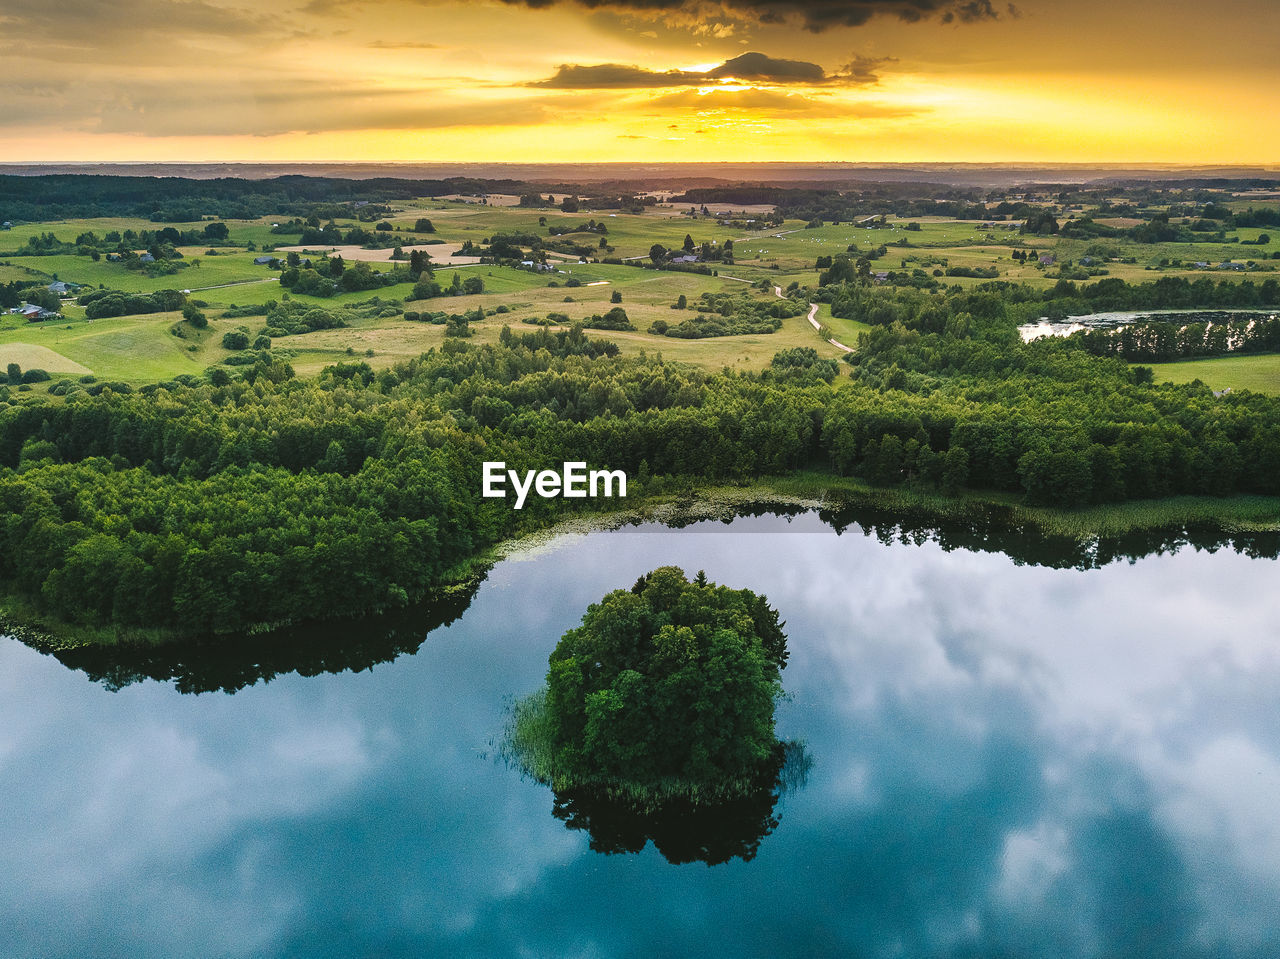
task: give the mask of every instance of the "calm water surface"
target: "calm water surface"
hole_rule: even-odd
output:
[[[1080,331],[1094,329],[1112,329],[1137,323],[1151,323],[1158,322],[1179,325],[1191,323],[1224,323],[1242,320],[1265,319],[1275,319],[1277,314],[1272,310],[1146,310],[1108,312],[1077,316],[1056,322],[1043,317],[1036,322],[1022,325],[1018,329],[1023,342],[1028,342],[1047,336],[1067,336]]]
[[[172,683],[143,680],[116,690],[12,640],[0,640],[0,951],[3,956],[621,956],[1272,957],[1280,954],[1280,599],[1276,560],[1190,550],[1082,571],[1019,564],[1004,555],[879,541],[852,527],[841,536],[811,514],[593,533],[496,567],[459,620],[430,633],[417,651],[357,672],[279,675],[237,691],[184,695]],[[507,702],[540,684],[554,642],[603,593],[665,563],[765,593],[787,620],[791,654],[778,734],[804,740],[813,765],[804,786],[781,796],[753,859],[675,864],[651,844],[638,853],[603,854],[552,814],[553,796],[494,757]]]

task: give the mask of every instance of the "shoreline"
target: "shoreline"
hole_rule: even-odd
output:
[[[557,541],[644,523],[660,523],[668,526],[737,516],[746,508],[783,508],[804,511],[876,511],[892,518],[964,523],[990,529],[1020,529],[1042,537],[1056,537],[1083,546],[1100,539],[1137,534],[1171,533],[1194,526],[1213,530],[1224,536],[1280,533],[1280,497],[1240,496],[1223,499],[1203,496],[1131,501],[1070,511],[1025,505],[1012,495],[968,491],[954,498],[897,487],[875,487],[860,480],[812,470],[750,482],[697,486],[674,493],[641,494],[634,504],[597,512],[586,512],[511,535],[460,561],[441,583],[415,598],[415,602],[467,588],[499,562],[528,560],[565,544]],[[50,620],[36,611],[25,598],[7,590],[0,594],[0,633],[46,653],[89,647],[142,647],[202,642],[216,644],[219,637],[179,633],[164,627],[95,627]],[[355,620],[380,610],[363,609],[321,617],[316,621]],[[263,623],[245,632],[267,636],[293,623]]]

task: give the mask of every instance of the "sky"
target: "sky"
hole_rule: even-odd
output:
[[[698,161],[1025,162],[1273,164],[1280,160],[1280,124],[1273,123],[1279,67],[1280,4],[1273,0],[1016,0],[481,0],[278,0],[270,4],[222,0],[0,0],[0,162],[77,161],[694,162]]]

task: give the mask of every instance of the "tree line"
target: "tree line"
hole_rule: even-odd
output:
[[[1059,507],[1189,494],[1280,493],[1280,399],[1244,392],[1216,398],[1203,384],[1157,386],[1119,358],[1095,356],[1079,341],[1051,339],[1022,344],[1015,327],[1041,293],[1008,286],[929,292],[842,285],[820,291],[875,316],[842,384],[818,357],[786,350],[768,371],[711,373],[648,357],[622,358],[614,344],[571,330],[504,333],[496,346],[474,346],[456,338],[416,359],[377,372],[362,362],[337,364],[306,383],[268,349],[246,355],[248,365],[125,392],[111,388],[67,391],[59,404],[7,405],[0,414],[0,579],[48,615],[99,626],[232,633],[267,624],[402,606],[422,596],[494,540],[559,518],[594,501],[531,500],[521,512],[479,496],[481,462],[501,459],[520,472],[571,459],[628,472],[639,495],[703,481],[747,480],[807,467],[862,477],[874,484],[955,493],[965,489],[1006,491]]]

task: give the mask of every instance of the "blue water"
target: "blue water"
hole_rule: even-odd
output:
[[[187,695],[152,679],[114,690],[10,639],[0,641],[0,952],[6,957],[167,956],[603,956],[1273,957],[1280,954],[1280,597],[1275,560],[1189,550],[1082,571],[1018,564],[1004,555],[880,541],[852,527],[840,536],[811,514],[592,533],[496,566],[460,620],[430,633],[417,651],[357,672],[280,675],[235,692]],[[603,855],[553,815],[551,791],[511,770],[496,754],[508,702],[540,684],[554,643],[600,595],[666,563],[766,594],[786,619],[791,651],[778,735],[803,740],[813,764],[804,786],[781,796],[754,859],[673,865],[651,844],[638,854]]]

